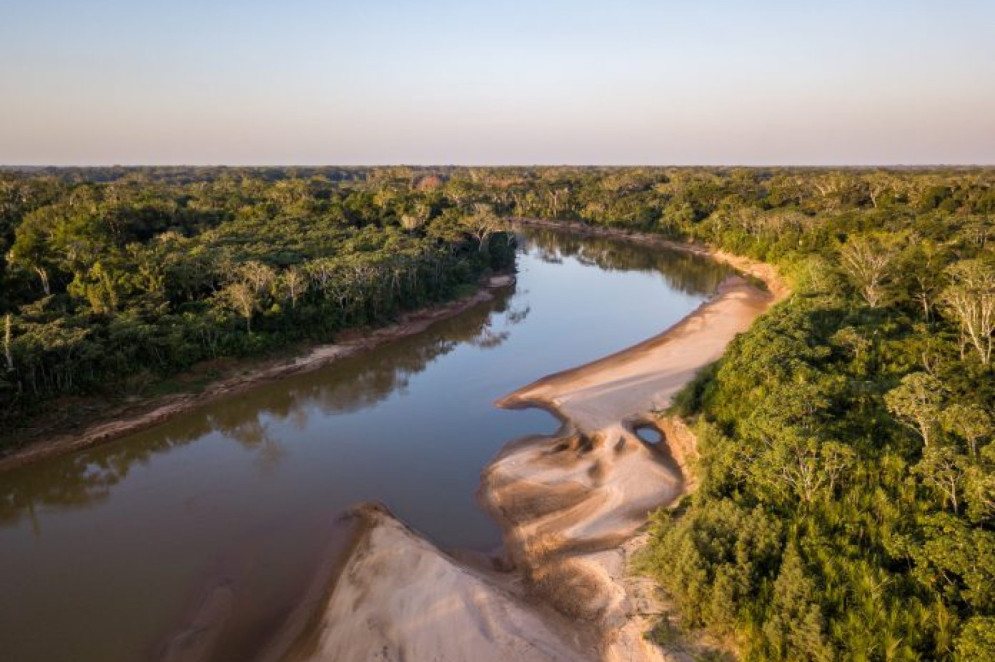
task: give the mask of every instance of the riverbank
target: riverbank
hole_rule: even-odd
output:
[[[346,652],[357,657],[411,658],[463,659],[469,651],[474,659],[565,659],[643,660],[690,659],[686,653],[661,650],[643,637],[657,614],[651,582],[630,576],[628,562],[644,541],[638,534],[651,510],[673,503],[692,486],[684,470],[695,451],[693,436],[677,421],[660,420],[657,414],[696,373],[719,357],[729,342],[789,291],[773,267],[700,247],[679,245],[648,235],[631,235],[584,227],[581,232],[629,239],[713,257],[765,282],[766,292],[741,277],[728,278],[710,300],[669,330],[614,355],[544,378],[499,400],[498,407],[542,407],[557,416],[564,424],[556,435],[524,438],[510,443],[483,472],[480,500],[502,527],[505,542],[504,557],[498,561],[505,575],[482,584],[476,570],[448,556],[409,531],[403,537],[390,533],[403,525],[382,512],[367,534],[362,553],[356,552],[320,616],[319,637],[322,643],[296,659],[337,660]],[[642,427],[653,427],[664,436],[658,444],[645,441],[637,434]],[[573,224],[525,220],[528,225],[575,231]],[[531,610],[532,619],[520,614],[524,604]],[[508,594],[518,598],[510,607]]]
[[[342,333],[337,343],[315,346],[302,355],[261,361],[242,362],[227,374],[213,380],[197,392],[188,391],[154,397],[101,410],[79,429],[47,435],[39,434],[25,445],[0,457],[0,473],[48,458],[84,450],[160,423],[181,413],[194,410],[221,399],[249,391],[257,386],[294,375],[319,369],[344,358],[356,355],[388,342],[419,333],[438,321],[452,317],[492,299],[491,290],[510,286],[515,281],[513,276],[505,274],[491,277],[472,295],[426,309],[403,314],[395,324],[373,329],[354,329]]]

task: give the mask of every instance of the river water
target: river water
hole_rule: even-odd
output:
[[[243,660],[275,631],[298,601],[327,544],[332,521],[351,505],[368,499],[383,502],[404,521],[442,547],[491,551],[501,543],[498,529],[476,504],[480,472],[506,442],[527,434],[554,432],[557,422],[542,410],[504,411],[492,407],[495,399],[544,375],[584,363],[640,341],[679,321],[709,296],[730,270],[702,258],[621,241],[531,229],[520,237],[517,285],[496,292],[496,298],[412,336],[316,371],[267,384],[103,446],[0,475],[0,658],[21,662],[66,660],[75,662],[156,659],[166,636],[184,623],[208,587],[228,584],[237,598],[218,647],[222,658]]]

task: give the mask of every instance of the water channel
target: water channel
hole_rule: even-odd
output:
[[[558,423],[542,410],[502,411],[492,406],[495,399],[546,374],[581,364],[646,339],[678,321],[705,300],[731,271],[702,258],[621,241],[530,229],[520,236],[517,284],[495,292],[495,298],[418,334],[315,371],[265,385],[93,449],[0,475],[0,658],[23,662],[63,660],[76,662],[155,659],[165,636],[181,624],[208,585],[230,581],[239,596],[220,649],[233,659],[243,659],[273,632],[295,605],[320,558],[336,516],[358,501],[377,500],[441,547],[491,551],[501,543],[497,527],[476,504],[480,471],[506,442],[527,434],[553,432]]]

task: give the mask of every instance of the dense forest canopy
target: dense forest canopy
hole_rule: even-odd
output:
[[[736,340],[719,363],[695,380],[675,405],[697,424],[701,447],[698,488],[676,511],[658,513],[644,564],[676,600],[683,623],[727,637],[748,660],[995,660],[995,374],[992,355],[995,303],[995,170],[980,168],[920,170],[759,168],[389,168],[118,168],[0,171],[0,311],[4,316],[4,369],[0,374],[0,426],[15,430],[44,401],[160,377],[211,357],[257,353],[297,339],[327,339],[343,328],[387,321],[399,312],[472,287],[484,271],[509,265],[510,247],[497,218],[515,216],[572,220],[704,243],[777,264],[795,292]]]
[[[330,340],[340,329],[387,322],[401,312],[472,289],[485,271],[510,266],[513,254],[507,235],[498,231],[496,213],[484,203],[458,207],[432,188],[375,184],[375,177],[334,181],[323,175],[272,177],[270,173],[217,171],[185,174],[172,170],[124,172],[115,179],[102,169],[94,174],[101,182],[79,181],[78,173],[0,175],[0,283],[0,314],[4,315],[4,370],[0,371],[0,429],[12,430],[51,398],[106,389],[126,390],[213,357],[255,354],[297,340]]]

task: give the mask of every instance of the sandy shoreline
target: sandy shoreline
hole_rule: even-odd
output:
[[[533,600],[516,573],[500,572],[464,563],[440,550],[399,521],[380,505],[363,503],[352,512],[364,521],[364,530],[338,578],[331,595],[320,614],[318,626],[301,637],[288,655],[275,648],[265,659],[322,660],[435,660],[494,662],[513,660],[563,662],[596,659],[596,640],[589,633],[575,629],[566,617]]]
[[[344,358],[364,352],[391,341],[422,332],[433,323],[459,314],[494,297],[488,290],[506,287],[514,282],[513,276],[499,275],[486,280],[482,289],[469,296],[424,310],[403,314],[397,323],[376,329],[350,330],[343,333],[343,339],[336,343],[315,346],[305,354],[293,358],[265,361],[246,371],[215,381],[198,393],[182,393],[153,398],[135,405],[111,410],[81,431],[63,433],[34,442],[0,457],[0,473],[48,458],[79,451],[99,445],[162,422],[176,415],[193,410],[216,401],[289,376],[322,368]]]
[[[321,615],[315,636],[319,644],[291,659],[578,660],[691,660],[687,652],[661,650],[643,637],[659,611],[653,582],[629,574],[628,561],[646,540],[639,533],[650,511],[673,502],[693,485],[683,471],[696,450],[694,437],[680,421],[660,418],[657,413],[696,372],[720,357],[727,344],[788,291],[771,266],[647,236],[621,235],[629,239],[707,255],[763,280],[769,291],[760,290],[741,277],[727,279],[712,298],[672,328],[633,347],[585,365],[545,377],[499,400],[501,407],[542,407],[564,423],[557,434],[511,441],[483,472],[479,498],[504,531],[504,573],[483,574],[437,549],[381,509],[374,509],[362,548],[349,559]],[[665,436],[658,445],[643,441],[635,432],[640,426],[652,426]],[[527,222],[531,225],[577,230],[553,222]],[[618,236],[608,231],[591,233]]]

